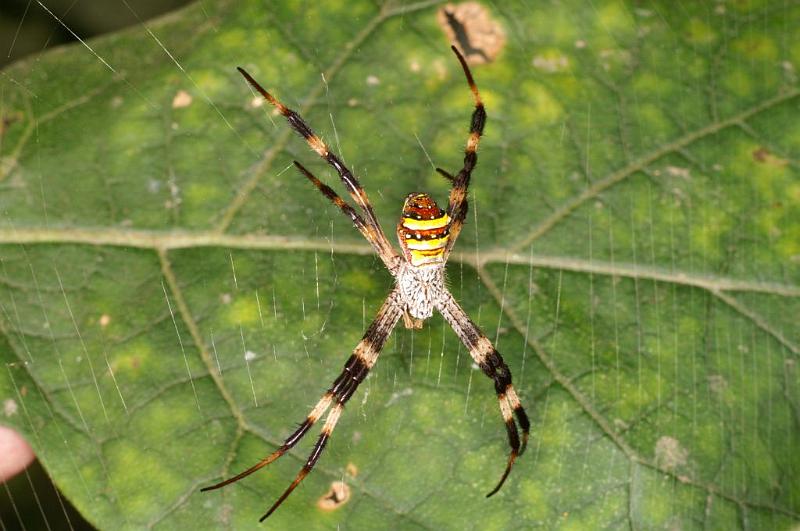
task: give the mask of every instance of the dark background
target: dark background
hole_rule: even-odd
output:
[[[46,48],[73,42],[75,38],[69,30],[84,39],[137,24],[188,3],[191,0],[42,0],[49,10],[62,21],[63,25],[57,21],[34,0],[0,0],[0,69],[24,57],[33,56],[44,52]],[[74,529],[78,530],[93,529],[57,492],[46,473],[37,461],[27,470],[0,487],[0,530]]]
[[[189,3],[191,0],[40,0],[54,15],[58,16],[65,25],[82,39],[113,31],[136,24]],[[34,0],[1,0],[0,5],[0,68],[23,57],[40,53],[46,48],[72,42],[74,38],[69,31],[49,14]]]

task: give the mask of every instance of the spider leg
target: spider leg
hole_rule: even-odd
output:
[[[251,467],[234,476],[216,484],[200,489],[203,492],[217,489],[238,481],[276,460],[283,455],[300,441],[306,433],[317,421],[330,406],[333,399],[333,393],[330,389],[323,396],[295,432],[291,434],[277,450]]]
[[[498,483],[487,495],[488,498],[500,490],[509,474],[515,461],[525,450],[529,436],[530,422],[512,384],[511,372],[499,353],[488,339],[468,316],[449,293],[437,308],[469,350],[473,359],[485,374],[493,380],[501,412],[505,424],[511,450],[505,470]],[[515,417],[522,430],[522,439],[520,439]]]
[[[328,414],[320,436],[315,444],[313,449],[306,462],[291,484],[277,500],[273,504],[270,508],[258,521],[262,521],[269,517],[283,502],[307,475],[313,468],[325,447],[330,436],[344,408],[344,403],[337,403]]]
[[[477,162],[477,151],[486,120],[486,113],[476,85],[465,59],[455,46],[450,46],[461,64],[475,101],[475,108],[472,115],[469,135],[465,150],[464,166],[452,180],[452,187],[450,192],[448,213],[451,219],[449,237],[445,253],[445,259],[447,258],[460,233],[468,210],[467,193],[472,172]]]
[[[367,223],[358,213],[354,208],[347,203],[331,188],[323,183],[301,164],[297,161],[293,161],[295,167],[326,197],[343,212],[346,216],[350,218],[354,225],[364,237],[373,247],[388,269],[392,270],[396,265],[396,261],[389,258],[394,256],[394,251],[389,248],[388,250],[382,246],[380,235],[376,234],[374,226]]]
[[[330,409],[320,436],[302,469],[287,489],[270,508],[261,519],[262,521],[273,513],[312,469],[320,456],[346,404],[377,360],[378,356],[391,332],[403,313],[399,292],[396,288],[385,300],[375,319],[370,325],[344,366],[342,371],[303,422],[285,441],[277,450],[246,470],[217,484],[201,489],[201,491],[213,490],[240,480],[281,457],[298,442],[326,411]]]
[[[446,179],[452,184],[454,183],[455,179],[455,178],[452,174],[441,168],[437,167],[436,166],[435,171],[441,175]]]
[[[332,390],[336,397],[336,403],[329,413],[320,435],[305,463],[291,484],[260,519],[262,521],[271,515],[291,493],[313,468],[322,453],[346,403],[354,393],[377,360],[378,356],[391,332],[403,313],[402,307],[399,302],[399,294],[397,287],[385,301],[377,317],[369,327],[348,361],[345,369],[340,376],[334,383]]]
[[[304,138],[309,146],[313,150],[337,171],[341,180],[356,203],[365,213],[367,225],[371,227],[377,241],[374,246],[381,249],[386,258],[396,255],[381,228],[367,195],[359,181],[337,156],[297,113],[284,105],[265,89],[247,72],[241,67],[236,68],[250,85],[269,103],[275,107],[287,120],[290,126]]]

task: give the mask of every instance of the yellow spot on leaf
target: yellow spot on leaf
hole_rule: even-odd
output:
[[[126,440],[119,440],[106,448],[108,470],[107,475],[109,486],[118,497],[125,500],[125,509],[127,517],[137,521],[145,521],[150,517],[152,508],[163,502],[164,499],[172,499],[179,496],[188,486],[185,478],[168,463],[162,461],[157,452],[149,452],[143,451]],[[146,481],[131,481],[130,471],[135,471],[136,477],[146,479]]]
[[[152,351],[149,343],[142,341],[135,341],[124,349],[109,355],[109,363],[112,371],[117,375],[123,374],[129,377],[135,377],[142,373],[139,369],[151,359]]]
[[[731,47],[736,52],[745,58],[750,60],[768,63],[772,63],[778,60],[778,49],[775,43],[771,38],[764,34],[749,34],[733,42]]]
[[[642,72],[633,79],[633,87],[636,93],[646,96],[657,96],[664,97],[670,95],[674,89],[674,85],[670,80],[650,72]]]
[[[689,21],[687,33],[687,40],[694,45],[706,45],[714,43],[717,39],[717,33],[701,19],[693,18]]]
[[[753,82],[752,75],[740,68],[734,68],[722,77],[722,84],[727,90],[737,96],[744,97],[751,95]]]
[[[233,325],[238,325],[253,324],[259,320],[258,307],[255,298],[251,298],[239,297],[233,301],[231,305],[227,309],[226,315],[229,323]]]
[[[184,194],[183,199],[187,208],[194,210],[201,210],[205,216],[207,207],[224,197],[224,195],[219,187],[208,184],[194,182],[184,186],[183,190]]]
[[[533,125],[550,125],[558,121],[563,116],[563,108],[560,102],[542,85],[533,81],[526,81],[521,86],[521,96],[528,104],[518,109],[518,122]]]
[[[620,3],[609,3],[598,9],[597,28],[601,35],[607,34],[615,41],[636,35],[636,24],[624,4]]]

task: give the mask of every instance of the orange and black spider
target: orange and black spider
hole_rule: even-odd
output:
[[[287,119],[291,127],[305,138],[309,146],[333,167],[361,212],[355,209],[298,162],[293,161],[298,170],[348,217],[372,246],[397,283],[345,364],[343,370],[298,428],[276,451],[237,475],[201,490],[213,490],[240,480],[279,458],[295,445],[330,407],[320,435],[304,466],[286,490],[259,520],[263,521],[272,514],[312,469],[319,458],[346,404],[375,363],[392,330],[402,317],[407,328],[419,328],[435,309],[442,315],[469,350],[474,361],[494,383],[511,450],[505,470],[497,485],[486,496],[491,496],[499,490],[507,478],[516,459],[525,449],[529,433],[529,420],[514,389],[509,368],[489,340],[463,310],[444,285],[445,264],[464,223],[468,207],[467,194],[471,173],[477,162],[477,150],[486,119],[486,113],[473,77],[462,54],[452,46],[464,72],[475,101],[462,169],[455,176],[437,167],[438,172],[452,183],[447,210],[442,210],[427,193],[412,193],[406,197],[397,231],[402,254],[395,252],[379,224],[366,194],[359,181],[298,114],[285,106],[263,88],[243,68],[237,68],[252,87],[257,91]],[[514,416],[523,430],[521,439]]]

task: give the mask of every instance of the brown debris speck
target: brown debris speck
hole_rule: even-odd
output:
[[[183,108],[187,107],[192,104],[193,99],[191,95],[187,91],[183,90],[179,90],[175,95],[172,102],[172,108]]]
[[[3,409],[5,417],[11,417],[17,414],[18,410],[18,406],[16,402],[12,399],[6,399],[3,403]]]
[[[688,451],[680,443],[677,439],[669,436],[663,436],[658,439],[655,448],[655,458],[656,464],[663,469],[673,471],[678,468],[687,465],[688,455]]]
[[[5,115],[0,118],[0,136],[3,136],[10,126],[16,122],[21,121],[22,117],[22,113],[17,112],[11,114]]]
[[[788,160],[776,156],[764,147],[759,147],[752,152],[753,159],[757,162],[779,167],[787,166]]]
[[[326,511],[332,511],[337,509],[348,502],[351,494],[350,487],[345,483],[340,481],[332,482],[330,489],[317,501],[317,507]]]
[[[462,53],[470,64],[479,64],[493,62],[505,45],[506,39],[505,31],[500,23],[492,18],[487,8],[476,2],[465,2],[457,4],[447,4],[437,11],[437,21],[448,38]]]

